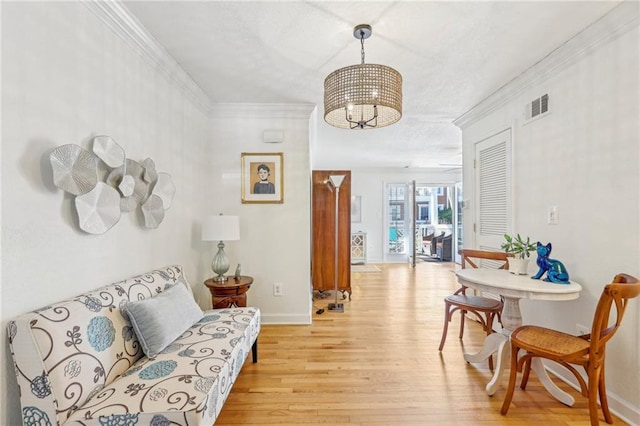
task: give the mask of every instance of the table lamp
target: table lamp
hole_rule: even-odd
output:
[[[212,269],[215,275],[214,281],[226,281],[224,274],[229,270],[229,261],[224,250],[225,245],[223,241],[234,241],[240,239],[239,220],[239,216],[225,216],[221,214],[220,215],[207,217],[202,226],[202,241],[219,241],[218,246],[218,251],[212,261]]]

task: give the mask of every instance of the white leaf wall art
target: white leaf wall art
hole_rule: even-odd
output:
[[[152,194],[159,196],[162,200],[164,209],[170,209],[172,201],[176,189],[173,183],[170,175],[166,173],[160,172],[158,174],[158,178],[156,184],[153,189]]]
[[[115,225],[120,219],[122,212],[133,211],[140,206],[144,219],[144,227],[156,229],[165,217],[165,212],[171,205],[176,189],[169,174],[157,172],[155,162],[150,158],[146,158],[142,164],[127,158],[124,149],[109,136],[103,135],[93,138],[93,153],[77,145],[71,144],[59,146],[51,152],[50,157],[53,173],[53,181],[57,187],[76,196],[75,205],[78,215],[80,229],[90,234],[102,234]],[[109,169],[104,183],[98,181],[98,166],[101,159]]]
[[[81,195],[76,197],[75,203],[79,218],[79,225],[82,230],[88,233],[95,234],[100,234],[104,233],[116,224],[119,220],[121,215],[120,204],[120,196],[116,190],[103,182],[98,182],[94,189],[86,194]]]
[[[148,158],[143,161],[143,166],[145,170],[143,176],[143,180],[144,178],[145,182],[150,183],[155,182],[157,178],[157,173],[155,163],[151,158]]]
[[[98,136],[93,139],[93,152],[106,164],[110,167],[113,168],[119,167],[123,165],[125,158],[125,150],[109,136]]]
[[[134,194],[135,184],[135,179],[130,175],[126,175],[124,176],[123,176],[118,188],[119,189],[121,194],[125,197],[129,197]]]
[[[141,206],[145,221],[145,227],[150,228],[157,228],[164,218],[165,214],[163,206],[163,201],[159,196],[155,195],[151,195]]]
[[[127,158],[125,161],[126,169],[126,173],[124,167],[118,167],[110,172],[106,179],[107,184],[115,188],[119,187],[120,184],[125,176],[131,176],[134,180],[134,186],[133,193],[128,196],[123,196],[121,203],[121,208],[123,212],[129,212],[134,210],[148,198],[150,186],[149,183],[145,182],[142,177],[145,169],[137,162]]]
[[[96,158],[88,151],[77,145],[72,144],[68,144],[57,147],[50,155],[50,161],[53,171],[53,179],[54,183],[58,188],[75,195],[85,194],[92,190],[96,185],[97,181],[97,165]]]

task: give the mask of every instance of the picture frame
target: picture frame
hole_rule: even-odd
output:
[[[284,181],[283,153],[251,153],[243,152],[241,155],[241,200],[243,204],[250,203],[283,203],[284,187],[283,183]]]
[[[361,196],[354,195],[352,196],[351,197],[351,222],[354,223],[360,223],[361,221]]]

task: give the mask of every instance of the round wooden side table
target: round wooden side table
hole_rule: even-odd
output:
[[[212,305],[214,309],[227,308],[235,306],[238,307],[247,307],[246,297],[246,293],[253,282],[253,278],[249,276],[242,276],[238,277],[228,276],[225,281],[217,281],[212,278],[205,280],[204,285],[208,287],[212,296]]]

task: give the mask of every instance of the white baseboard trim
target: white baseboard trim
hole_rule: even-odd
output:
[[[261,318],[261,323],[265,325],[309,325],[312,323],[311,314],[307,315],[299,314],[266,314],[262,313]]]

